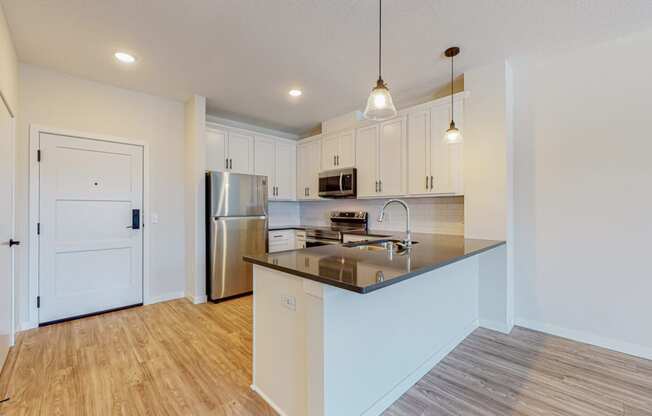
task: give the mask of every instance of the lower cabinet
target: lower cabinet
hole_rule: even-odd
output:
[[[279,252],[281,251],[294,250],[296,247],[296,241],[295,230],[289,229],[291,230],[280,230],[268,231],[269,253]],[[305,242],[305,233],[304,235],[304,244]]]

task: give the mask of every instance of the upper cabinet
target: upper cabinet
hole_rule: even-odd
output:
[[[355,167],[355,135],[354,130],[340,133],[327,136],[323,138],[322,142],[321,159],[321,163],[323,170],[329,170],[341,168]]]
[[[254,174],[254,136],[249,134],[211,127],[206,127],[206,165],[208,170],[227,171],[235,173]]]
[[[405,194],[406,164],[406,117],[398,117],[397,118],[375,125],[358,129],[356,140],[358,197],[376,197],[397,196]]]
[[[319,199],[318,194],[318,189],[319,185],[318,176],[321,169],[322,153],[322,141],[319,136],[300,141],[297,147],[297,199],[304,200],[314,200]]]
[[[295,199],[296,185],[296,145],[287,141],[264,136],[255,136],[255,174],[268,177],[268,196],[270,200],[291,200]]]
[[[462,158],[463,142],[449,143],[446,138],[445,132],[450,123],[451,111],[450,103],[442,102],[431,106],[412,111],[408,114],[408,170],[407,193],[411,195],[463,195],[463,163]],[[462,131],[462,141],[464,132],[463,127],[463,99],[457,99],[455,103],[455,119],[457,127]]]

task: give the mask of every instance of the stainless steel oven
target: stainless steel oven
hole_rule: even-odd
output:
[[[357,193],[357,173],[355,168],[349,168],[347,169],[341,169],[322,172],[319,175],[319,189],[318,196],[326,198],[355,198]]]

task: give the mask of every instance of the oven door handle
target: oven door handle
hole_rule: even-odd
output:
[[[343,184],[343,172],[340,172],[339,178],[339,182],[340,192],[344,193]]]

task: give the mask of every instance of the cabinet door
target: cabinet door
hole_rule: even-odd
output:
[[[434,194],[445,194],[454,192],[451,171],[450,158],[455,146],[448,143],[445,133],[449,126],[450,120],[450,105],[443,105],[431,108],[430,114],[431,118],[431,150],[430,155],[431,163],[430,168],[433,179],[433,187],[430,192]]]
[[[275,174],[277,191],[276,199],[289,200],[295,199],[296,185],[295,181],[296,177],[296,146],[289,143],[278,141],[276,144],[276,176]]]
[[[268,180],[268,195],[269,199],[275,199],[274,190],[277,180],[275,175],[276,171],[275,160],[275,148],[276,144],[274,140],[268,138],[256,137],[254,151],[255,158],[254,165],[254,173],[257,175],[267,176]]]
[[[206,169],[214,171],[225,171],[226,149],[227,135],[226,131],[214,129],[206,129],[205,135],[206,147]]]
[[[310,185],[310,175],[311,171],[309,163],[310,163],[310,143],[300,143],[297,147],[297,187],[296,194],[298,199],[308,199],[307,190]]]
[[[403,184],[404,174],[404,161],[403,161],[405,145],[406,119],[403,117],[382,123],[380,127],[378,169],[379,174],[378,176],[381,183],[380,194],[386,196],[404,194],[404,188]]]
[[[362,128],[357,131],[355,142],[356,143],[357,181],[357,194],[361,197],[375,196],[379,193],[377,191],[378,171],[378,138],[379,126],[376,125],[368,127]]]
[[[322,159],[321,164],[324,170],[330,170],[338,168],[337,162],[337,158],[339,151],[339,136],[330,136],[326,137],[322,140],[322,154],[321,152]]]
[[[309,170],[308,172],[309,176],[307,181],[308,183],[308,199],[319,199],[318,193],[319,189],[319,172],[323,169],[320,165],[321,161],[321,141],[314,141],[309,144]]]
[[[338,156],[338,168],[348,167],[347,168],[355,166],[355,138],[354,131],[343,133],[340,137],[339,146],[340,150]]]
[[[408,156],[407,170],[408,180],[408,194],[412,195],[429,193],[430,187],[429,179],[430,173],[430,122],[428,109],[408,114],[407,136]]]
[[[254,162],[254,139],[252,135],[240,134],[242,133],[229,132],[228,137],[228,147],[227,152],[228,156],[231,160],[231,165],[228,170],[235,173],[253,174],[254,170],[253,166]]]

